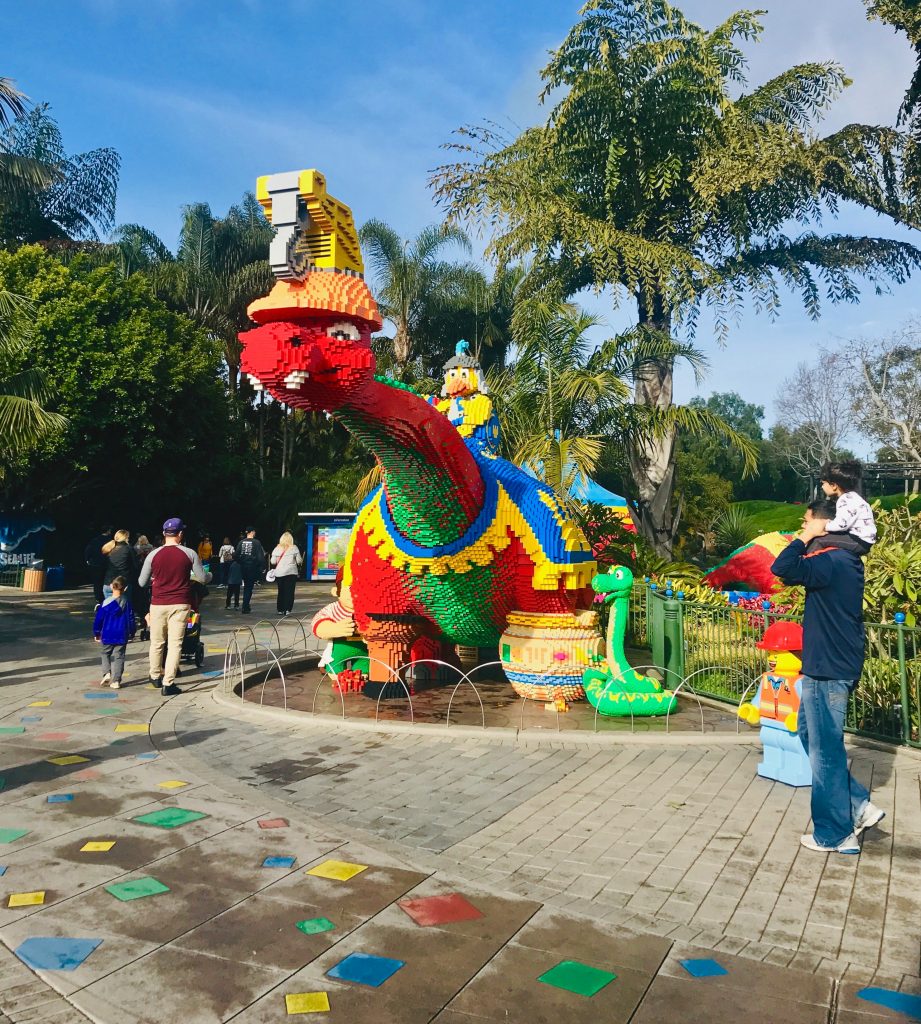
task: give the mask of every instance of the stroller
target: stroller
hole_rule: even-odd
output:
[[[181,649],[181,662],[193,662],[198,668],[203,664],[205,649],[204,644],[201,639],[201,617],[199,609],[201,601],[208,593],[207,586],[193,582],[192,589],[191,604]]]

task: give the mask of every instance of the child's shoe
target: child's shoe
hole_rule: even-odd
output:
[[[121,681],[113,679],[109,684],[111,689],[121,689]]]
[[[105,686],[109,684],[111,677],[111,672],[105,673],[100,682],[100,686]]]

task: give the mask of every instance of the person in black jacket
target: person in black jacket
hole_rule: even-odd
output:
[[[137,588],[139,565],[136,553],[129,543],[130,536],[127,530],[117,530],[113,539],[103,546],[102,551],[106,561],[103,582],[103,591],[106,599],[112,595],[111,583],[117,577],[122,577],[125,582],[123,589],[123,600],[127,601],[137,616],[137,610],[134,606],[134,600]]]
[[[256,581],[260,579],[266,567],[266,555],[262,544],[255,536],[255,529],[250,528],[244,531],[244,537],[238,542],[235,554],[241,566],[243,578],[243,604],[241,612],[245,614],[251,611],[250,607],[252,594]]]
[[[819,500],[808,505],[800,533],[776,559],[770,570],[785,583],[804,585],[806,594],[803,628],[803,678],[797,732],[810,759],[813,777],[811,806],[814,832],[801,837],[802,845],[817,852],[860,853],[858,834],[880,822],[885,813],[870,802],[868,790],[849,773],[843,731],[849,696],[857,686],[863,668],[865,640],[863,617],[864,566],[861,557],[837,543],[838,535],[825,533],[825,524],[836,516],[834,502]]]

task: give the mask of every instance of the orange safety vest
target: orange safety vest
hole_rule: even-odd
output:
[[[762,674],[758,710],[762,719],[772,719],[784,723],[790,713],[799,713],[800,699],[795,687],[802,674],[772,672],[768,671]]]

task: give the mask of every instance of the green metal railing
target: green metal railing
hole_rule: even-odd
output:
[[[13,587],[22,587],[25,568],[22,566],[11,567],[0,569],[0,586]]]
[[[733,704],[752,697],[755,683],[767,668],[766,653],[755,646],[769,625],[776,620],[802,621],[794,615],[779,615],[769,610],[750,610],[727,604],[713,605],[670,598],[644,583],[637,583],[631,596],[627,639],[633,646],[650,649],[651,663],[661,666],[670,681],[682,677],[696,693]],[[850,701],[846,726],[849,731],[886,741],[921,747],[921,629],[908,627],[901,623],[866,623],[867,649],[863,675]]]

